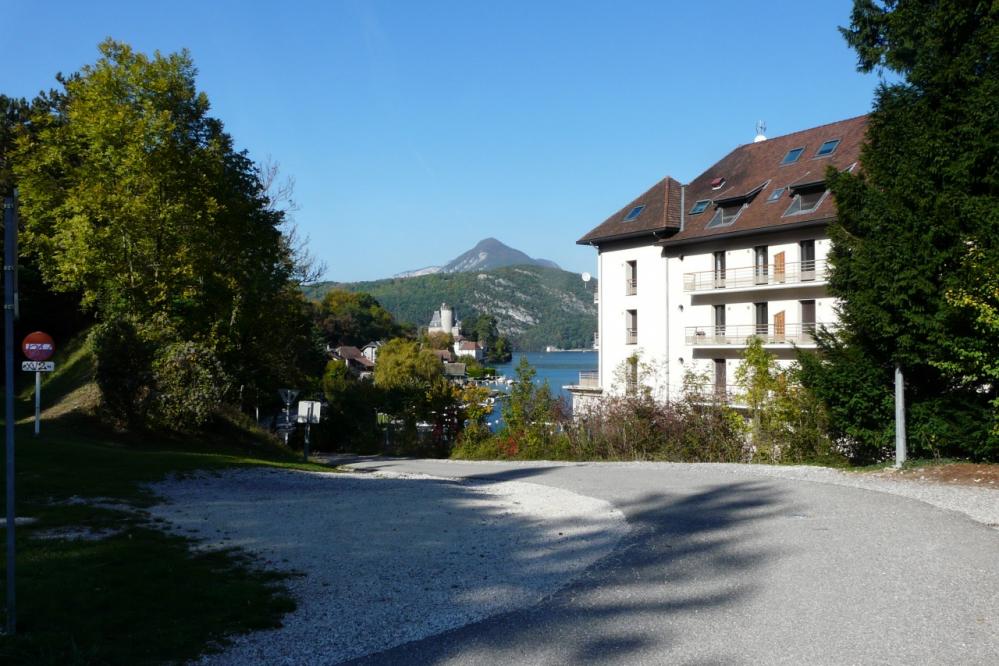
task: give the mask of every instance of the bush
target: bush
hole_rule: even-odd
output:
[[[221,405],[228,386],[227,376],[213,352],[205,346],[192,342],[174,342],[166,345],[158,351],[152,367],[155,390],[155,399],[152,404],[152,418],[158,425],[172,430],[183,431],[196,430],[205,424]]]
[[[143,425],[147,418],[153,392],[153,371],[154,347],[140,335],[140,331],[129,319],[121,318],[95,326],[91,334],[95,360],[95,379],[101,394],[101,412],[115,427],[132,428]]]

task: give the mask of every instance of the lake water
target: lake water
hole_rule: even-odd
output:
[[[516,379],[516,368],[522,357],[526,357],[531,366],[536,370],[535,383],[540,384],[547,380],[554,395],[564,397],[571,405],[571,395],[562,387],[578,383],[579,371],[596,371],[598,366],[598,353],[594,351],[566,351],[562,352],[515,352],[511,362],[494,366],[498,374]],[[498,408],[488,418],[494,428],[500,426],[496,421],[502,416]]]
[[[510,378],[516,378],[516,368],[522,357],[526,356],[528,361],[536,371],[535,382],[539,384],[547,380],[553,392],[570,400],[571,396],[561,387],[578,383],[579,371],[593,371],[597,370],[598,356],[597,351],[564,351],[562,352],[515,352],[510,363],[500,364],[495,366],[498,373]]]

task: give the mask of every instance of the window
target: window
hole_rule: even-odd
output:
[[[756,335],[762,336],[765,340],[767,338],[769,326],[768,303],[764,302],[760,303],[755,303]]]
[[[626,360],[626,365],[627,369],[626,374],[626,395],[633,395],[637,392],[638,380],[638,356],[632,356]]]
[[[769,280],[768,269],[768,246],[758,246],[754,248],[754,274],[755,284],[767,284]]]
[[[786,190],[787,189],[782,187],[780,188],[776,188],[767,199],[768,203],[776,201],[781,197]]]
[[[694,205],[689,212],[690,215],[696,215],[701,213],[710,205],[711,201],[709,200],[698,200]]]
[[[815,300],[805,300],[800,301],[801,313],[801,326],[802,340],[811,340],[816,328],[816,304]]]
[[[746,205],[732,205],[734,206],[717,207],[715,214],[709,222],[706,228],[712,228],[728,226],[734,223]]]
[[[799,147],[790,150],[785,156],[781,162],[781,165],[785,165],[795,163],[800,157],[804,150],[804,147]]]
[[[815,279],[815,240],[804,240],[799,243],[800,251],[800,268],[802,281],[810,281]]]
[[[637,310],[626,310],[626,344],[637,344]]]
[[[821,157],[831,155],[836,149],[841,140],[837,139],[833,139],[825,142],[821,145],[816,154],[816,157]]]
[[[813,190],[806,192],[801,192],[796,194],[791,204],[783,216],[787,216],[812,212],[816,209],[825,197],[826,191],[822,190]]]
[[[718,190],[724,185],[725,181],[725,177],[717,177],[712,180],[710,184],[713,190]]]
[[[726,332],[726,316],[725,305],[713,305],[715,341],[719,342],[724,340]]]
[[[714,284],[715,288],[725,288],[726,270],[726,255],[725,251],[718,251],[713,253],[714,263]]]
[[[640,215],[643,210],[645,206],[643,205],[638,205],[631,209],[631,210],[624,219],[623,222],[628,222],[636,219]]]
[[[714,359],[714,386],[716,394],[721,395],[725,394],[727,385],[726,376],[726,363],[725,359]]]
[[[637,261],[634,260],[625,262],[626,291],[626,295],[633,295],[637,294]]]

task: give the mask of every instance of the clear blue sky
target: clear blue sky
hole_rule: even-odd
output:
[[[4,65],[0,73],[0,92],[27,97],[54,84],[54,75],[96,60],[96,44],[108,35],[147,52],[189,49],[200,71],[199,83],[237,143],[259,161],[269,155],[296,181],[297,225],[311,240],[311,252],[328,264],[327,279],[346,280],[383,278],[400,271],[445,262],[488,235],[574,271],[594,270],[595,250],[573,245],[576,239],[666,174],[686,182],[737,145],[753,140],[755,121],[764,119],[771,137],[868,112],[878,80],[855,71],[855,59],[836,29],[849,21],[850,0],[686,3],[665,2],[405,1],[255,2],[251,1],[87,2],[12,2],[5,8]]]

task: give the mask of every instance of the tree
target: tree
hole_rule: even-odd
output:
[[[292,280],[297,273],[294,254],[284,230],[285,214],[273,206],[258,168],[245,152],[237,151],[220,121],[208,115],[208,97],[196,89],[194,64],[187,52],[147,56],[111,39],[99,45],[100,59],[71,76],[58,78],[63,89],[34,104],[29,122],[19,131],[10,165],[20,190],[24,249],[37,264],[45,283],[56,291],[78,294],[84,307],[100,322],[124,321],[159,347],[150,353],[161,358],[159,368],[181,376],[204,376],[192,363],[219,363],[228,385],[209,389],[203,395],[217,405],[224,395],[242,395],[247,387],[272,390],[274,378],[296,373],[302,347],[314,349],[315,337],[303,330],[311,321]],[[157,403],[176,407],[183,396],[164,397]],[[308,370],[318,375],[323,366],[319,363]],[[158,332],[149,323],[163,324]]]
[[[805,380],[828,402],[835,432],[849,438],[872,459],[880,456],[893,431],[889,414],[880,414],[880,427],[871,428],[870,411],[884,409],[896,363],[904,368],[908,389],[910,446],[916,455],[969,454],[980,457],[999,457],[996,401],[999,396],[995,359],[999,357],[999,336],[988,322],[997,296],[988,286],[999,259],[999,72],[999,4],[980,2],[918,2],[914,0],[855,0],[850,26],[842,32],[857,53],[860,71],[889,70],[902,80],[882,84],[877,94],[858,173],[829,173],[826,178],[837,201],[838,219],[829,232],[832,238],[830,292],[841,299],[841,329],[837,334],[818,336],[824,361],[806,364]],[[846,409],[858,393],[872,396],[867,409]]]
[[[319,327],[328,343],[333,346],[346,345],[362,345],[371,341],[385,339],[397,335],[400,331],[391,314],[375,299],[369,294],[362,292],[351,292],[337,289],[329,292],[325,295],[318,308]]]

